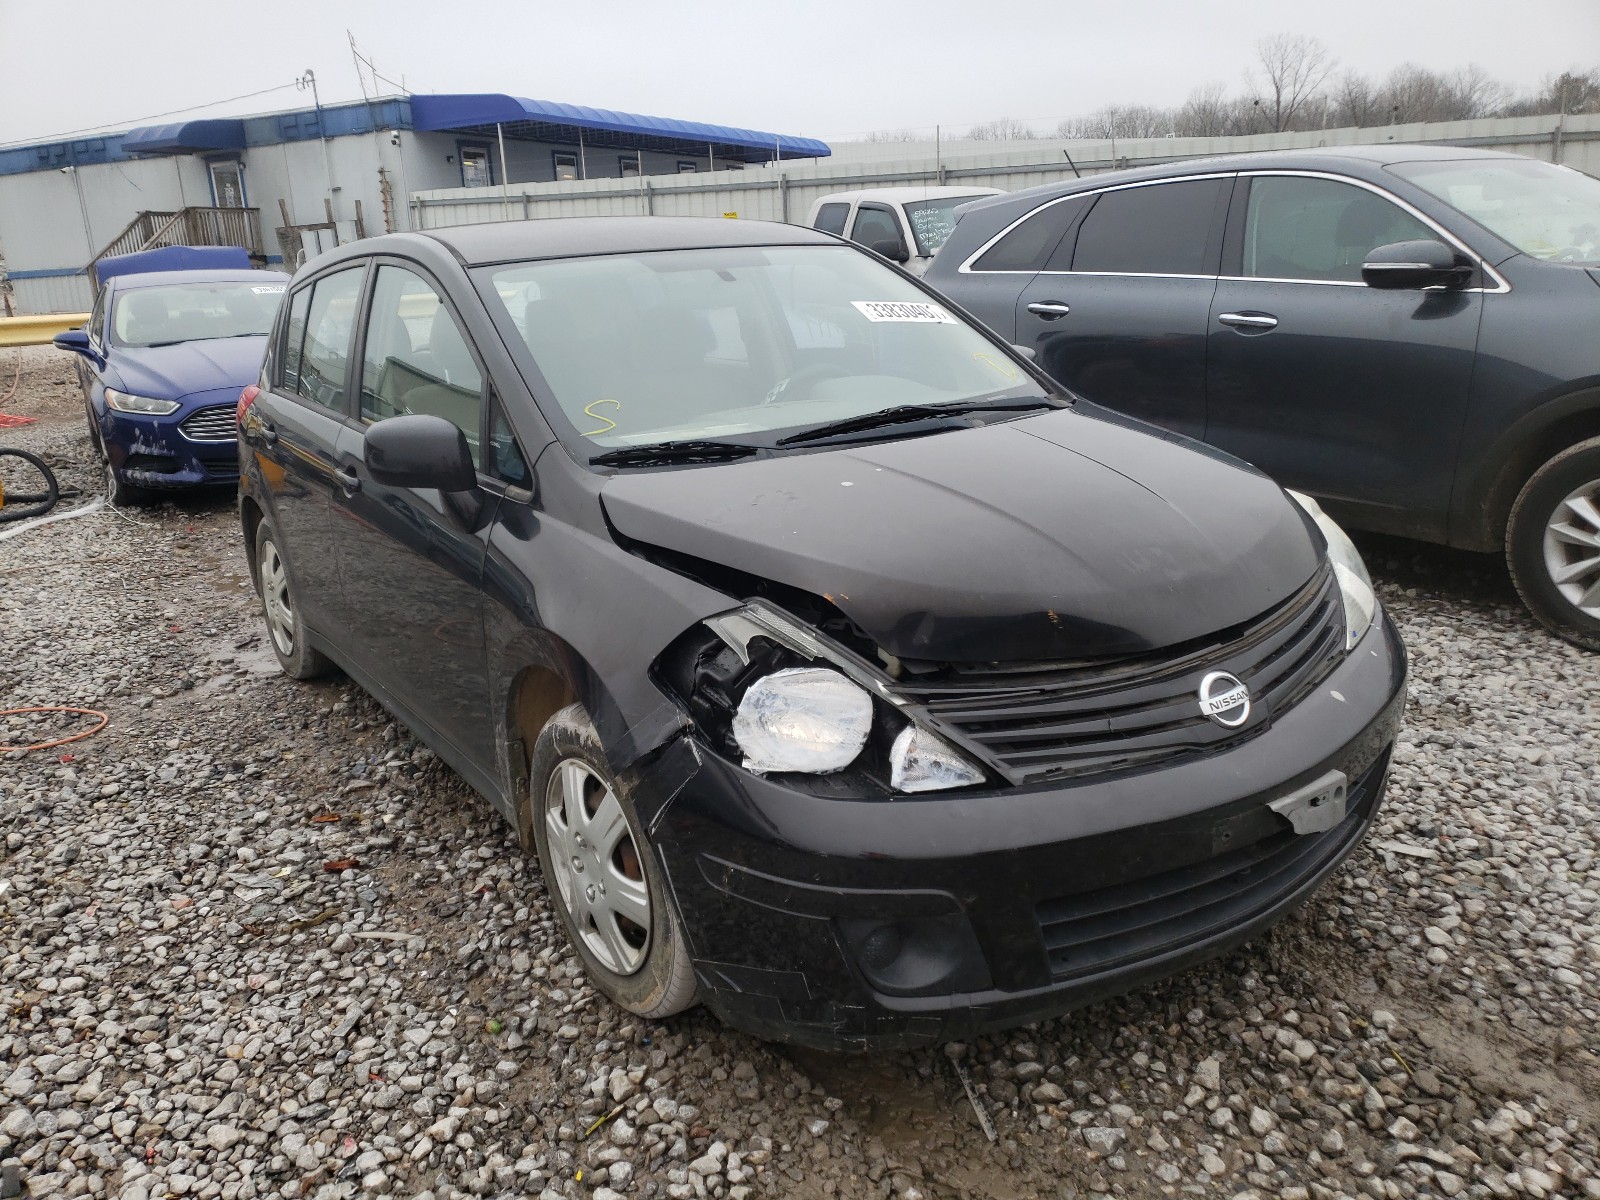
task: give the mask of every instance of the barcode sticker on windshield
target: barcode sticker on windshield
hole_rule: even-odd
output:
[[[285,285],[280,284],[278,285],[254,286],[250,290],[255,294],[281,294],[285,289]]]
[[[939,305],[925,302],[891,302],[855,301],[851,304],[871,322],[957,323],[956,319]]]

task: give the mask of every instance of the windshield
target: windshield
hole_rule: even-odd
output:
[[[271,281],[262,283],[230,282],[184,283],[131,289],[116,296],[111,323],[111,340],[116,346],[139,347],[208,339],[266,335],[270,331],[285,284]]]
[[[1461,160],[1399,164],[1389,168],[1472,218],[1528,255],[1546,261],[1600,263],[1600,179],[1563,167],[1532,160]]]
[[[829,424],[904,405],[1045,396],[1038,384],[991,341],[890,268],[847,246],[700,249],[547,261],[484,268],[494,293],[530,352],[586,458],[608,448],[676,441],[737,438],[773,445],[773,432]]]
[[[931,256],[943,245],[955,227],[956,221],[954,211],[957,207],[986,197],[986,193],[904,203],[904,208],[917,243],[918,255]]]

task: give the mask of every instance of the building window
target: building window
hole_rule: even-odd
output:
[[[641,175],[641,162],[638,155],[620,155],[619,160],[620,175],[624,178],[635,177]]]
[[[493,165],[489,147],[485,145],[460,144],[458,147],[462,187],[487,187],[494,185]]]
[[[567,180],[575,180],[579,178],[578,159],[576,154],[564,152],[554,152],[553,160],[554,179],[558,181]]]
[[[698,170],[698,165],[695,161],[682,160],[677,161],[677,169],[679,173],[696,173]]]

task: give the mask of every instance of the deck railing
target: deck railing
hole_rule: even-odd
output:
[[[166,246],[240,246],[253,256],[264,256],[260,227],[260,210],[256,208],[191,206],[177,211],[143,211],[92,259],[87,268],[92,283],[98,288],[97,265],[103,258]]]

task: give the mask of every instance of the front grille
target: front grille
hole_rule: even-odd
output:
[[[958,740],[977,750],[1012,783],[1020,784],[1150,766],[1231,744],[1259,733],[1327,674],[1343,649],[1344,629],[1341,599],[1331,570],[1325,566],[1300,592],[1261,618],[1214,638],[1111,664],[1062,667],[1049,664],[949,675],[936,681],[900,680],[895,687]],[[1229,671],[1249,687],[1252,709],[1248,722],[1233,730],[1202,715],[1197,698],[1202,678],[1211,671]]]
[[[1245,847],[1157,875],[1073,896],[1041,902],[1036,910],[1053,978],[1059,981],[1107,971],[1129,963],[1144,961],[1208,940],[1250,921],[1296,890],[1349,847],[1371,816],[1382,788],[1388,757],[1387,749],[1349,788],[1346,817],[1338,826],[1322,834],[1298,835],[1283,821],[1283,829]]]
[[[199,409],[181,422],[179,428],[186,437],[193,441],[206,442],[234,441],[236,434],[236,409],[234,405],[220,405]]]

